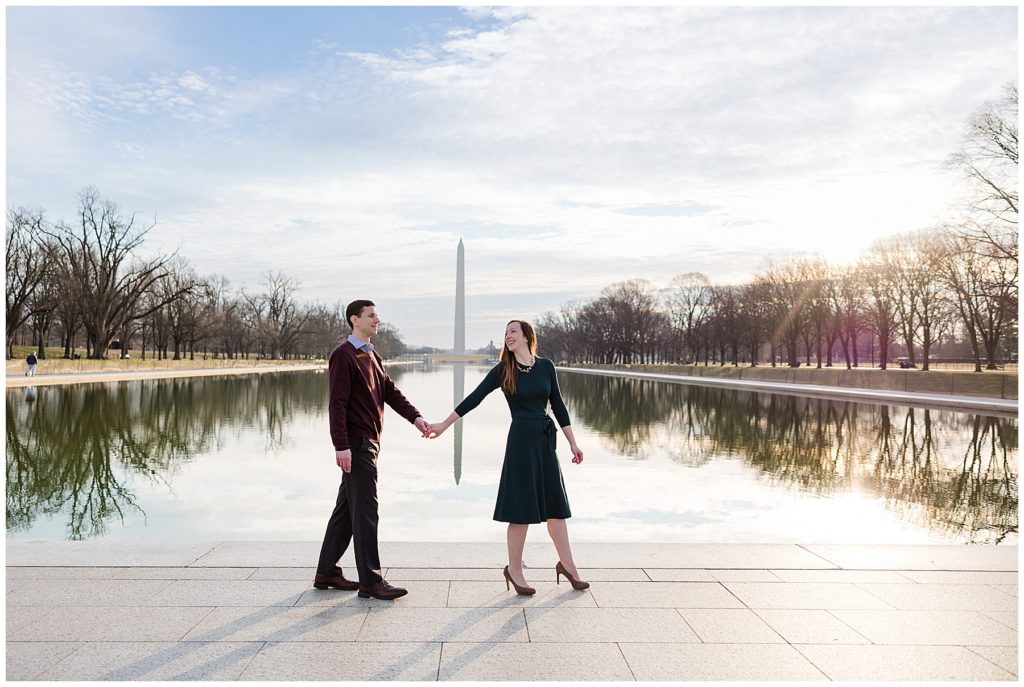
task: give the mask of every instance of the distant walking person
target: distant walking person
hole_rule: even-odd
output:
[[[555,568],[557,583],[565,575],[575,590],[588,589],[589,583],[580,580],[572,555],[565,521],[571,515],[563,479],[556,455],[557,431],[546,411],[548,402],[569,443],[574,465],[583,462],[583,453],[576,444],[568,413],[560,394],[554,365],[550,360],[537,357],[537,339],[532,327],[527,321],[513,320],[507,324],[500,362],[490,370],[477,389],[467,396],[443,422],[430,425],[427,434],[432,438],[439,436],[454,422],[476,407],[489,393],[501,387],[512,415],[493,519],[509,523],[507,530],[508,564],[503,571],[507,587],[511,583],[519,595],[533,595],[536,590],[527,584],[522,569],[522,558],[529,524],[544,522],[560,558]]]
[[[426,434],[428,425],[385,372],[380,356],[373,349],[370,339],[377,333],[380,321],[373,301],[355,300],[346,307],[346,319],[353,333],[331,353],[329,363],[329,421],[336,462],[343,472],[335,507],[328,521],[313,585],[319,589],[358,590],[359,597],[392,600],[405,595],[408,590],[389,585],[381,575],[378,547],[377,461],[383,424],[384,402]],[[353,541],[359,582],[347,580],[337,563]]]
[[[34,377],[37,363],[37,358],[34,352],[30,352],[27,357],[26,362],[27,363],[26,376]]]

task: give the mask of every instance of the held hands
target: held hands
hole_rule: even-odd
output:
[[[423,438],[428,438],[432,439],[437,437],[444,432],[448,425],[443,422],[439,423],[428,423],[421,417],[417,417],[415,424],[416,428],[421,432]]]
[[[418,416],[414,422],[415,427],[419,430],[424,438],[429,438],[429,430],[431,426],[422,416]]]
[[[436,423],[427,423],[426,428],[423,434],[424,438],[428,438],[433,439],[439,437],[449,426],[457,421],[460,417],[454,410],[444,421]]]
[[[438,423],[431,423],[427,425],[427,430],[423,437],[433,439],[438,437],[447,429],[447,425],[443,422]]]

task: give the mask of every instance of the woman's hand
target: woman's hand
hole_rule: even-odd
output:
[[[435,423],[428,424],[426,432],[424,434],[425,437],[433,439],[438,437],[447,429],[447,425],[443,422]]]
[[[577,445],[573,444],[570,448],[573,455],[572,463],[577,464],[582,463],[583,459],[583,453],[581,449]]]

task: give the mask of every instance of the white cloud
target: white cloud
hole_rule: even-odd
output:
[[[196,74],[189,72],[178,79],[178,84],[184,88],[195,91],[209,91],[212,87],[202,77]]]

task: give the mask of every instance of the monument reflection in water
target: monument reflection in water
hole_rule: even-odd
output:
[[[565,373],[560,375],[561,388],[587,459],[582,467],[562,461],[574,512],[574,533],[579,541],[632,541],[648,535],[652,541],[806,541],[816,523],[854,496],[870,502],[886,525],[924,533],[925,541],[1016,543],[1018,520],[1017,419],[910,407],[863,404]],[[9,537],[86,539],[97,537],[315,540],[322,532],[323,506],[333,498],[339,476],[330,459],[323,373],[290,373],[13,389],[7,391],[7,529]],[[382,534],[396,540],[501,540],[504,530],[490,521],[509,417],[505,401],[495,392],[475,411],[471,423],[428,443],[390,416],[381,461]],[[458,365],[389,371],[429,419],[443,417],[486,372],[484,367]],[[785,511],[786,500],[806,509],[786,522],[787,531],[765,523]],[[863,532],[863,539],[882,543],[896,540],[883,530]],[[444,453],[453,458],[453,473],[442,469]]]

